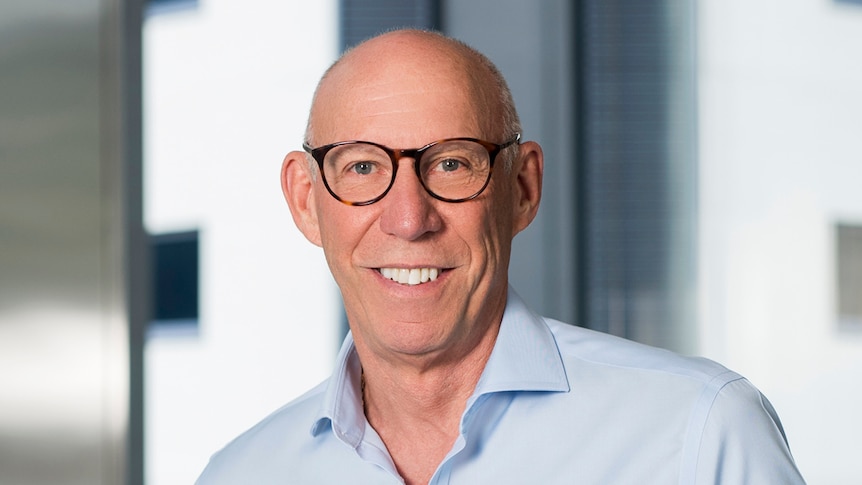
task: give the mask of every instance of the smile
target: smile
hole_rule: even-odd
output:
[[[386,278],[401,284],[412,285],[416,285],[436,280],[440,271],[438,268],[414,268],[410,269],[404,268],[380,268],[379,271],[382,276]]]

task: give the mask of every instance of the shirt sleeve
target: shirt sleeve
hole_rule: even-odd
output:
[[[759,484],[793,485],[805,483],[792,457],[785,434],[777,414],[767,399],[747,380],[741,378],[729,382],[719,389],[704,415],[701,427],[702,432],[689,475],[684,471],[681,483],[728,485]]]

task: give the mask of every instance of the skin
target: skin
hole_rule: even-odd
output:
[[[390,452],[402,477],[409,483],[426,483],[457,437],[459,418],[492,350],[506,303],[508,265],[512,238],[534,219],[541,195],[542,151],[535,142],[521,143],[510,171],[503,170],[500,156],[488,188],[474,200],[455,204],[438,201],[426,193],[412,170],[412,159],[401,159],[393,188],[381,201],[365,207],[350,207],[331,198],[303,152],[291,152],[284,159],[281,183],[295,223],[311,242],[321,247],[341,292],[366,381],[366,415]],[[311,111],[313,146],[354,139],[372,141],[398,148],[415,148],[445,137],[474,137],[500,143],[511,137],[499,123],[499,108],[490,75],[474,68],[476,64],[458,45],[429,33],[401,31],[383,35],[358,46],[337,64],[321,82]],[[431,267],[444,269],[436,281],[414,286],[401,285],[379,275],[380,267],[416,268]]]

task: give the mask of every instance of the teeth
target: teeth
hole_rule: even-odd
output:
[[[380,268],[380,273],[386,278],[397,282],[401,284],[416,285],[436,280],[440,270],[436,268],[415,268],[411,269],[401,268]]]

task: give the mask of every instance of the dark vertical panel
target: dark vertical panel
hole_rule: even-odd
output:
[[[123,465],[112,470],[103,483],[124,483],[128,485],[144,485],[144,442],[143,349],[146,325],[150,318],[149,260],[150,256],[148,241],[143,225],[142,146],[142,22],[146,0],[103,0],[100,35],[101,66],[100,105],[101,192],[103,252],[102,277],[102,291],[106,305],[105,312],[117,320],[113,327],[123,327],[107,334],[112,349],[122,346],[123,352],[116,355],[114,359],[123,361],[125,374],[117,379],[123,382],[123,423],[112,423],[110,416],[105,421],[112,427],[122,426],[122,434],[112,431],[114,444],[106,440],[106,445],[114,448],[104,454],[106,463],[112,460]]]
[[[694,112],[693,101],[672,90],[680,64],[688,62],[676,54],[673,43],[694,41],[667,27],[674,2],[610,0],[582,0],[578,8],[579,122],[580,160],[579,174],[582,322],[596,329],[658,345],[675,347],[679,305],[674,300],[691,296],[674,293],[677,283],[675,258],[688,258],[677,251],[679,238],[690,240],[694,237],[693,228],[679,223],[675,205],[694,204],[693,198],[679,198],[674,180],[687,179],[670,171],[693,170],[696,162],[688,148],[695,141],[686,139],[682,145],[671,143],[676,126],[672,113],[674,103],[688,103],[690,112]],[[689,18],[683,17],[673,21],[688,22]],[[685,269],[694,275],[694,267]]]
[[[143,221],[143,119],[142,34],[145,0],[111,0],[119,28],[118,39],[103,38],[103,45],[116,45],[118,50],[114,54],[118,60],[119,86],[117,96],[119,122],[117,139],[122,142],[116,155],[121,162],[119,183],[122,187],[123,222],[121,251],[123,255],[122,278],[126,305],[123,312],[128,322],[128,333],[125,337],[128,350],[128,379],[127,428],[125,436],[125,485],[145,485],[144,428],[144,348],[146,328],[151,318],[150,259],[149,244]],[[105,122],[112,121],[106,115]]]
[[[444,3],[446,33],[466,42],[488,56],[502,72],[512,92],[522,122],[524,139],[540,142],[544,152],[545,168],[541,207],[536,218],[528,228],[514,238],[509,269],[509,282],[531,307],[543,314],[570,323],[576,322],[576,308],[574,235],[576,222],[574,178],[576,151],[573,122],[574,118],[573,39],[573,6],[571,0],[545,0],[541,2],[526,2],[519,0],[472,0],[468,2],[451,0]]]
[[[411,27],[440,30],[441,12],[439,0],[341,0],[341,40],[342,50],[353,46],[370,37],[390,29],[405,27]]]

